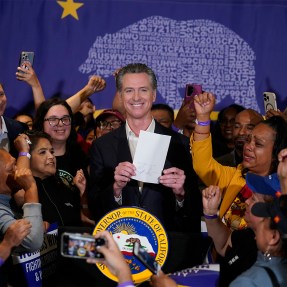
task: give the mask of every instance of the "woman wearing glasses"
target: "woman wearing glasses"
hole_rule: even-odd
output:
[[[88,159],[76,141],[77,135],[73,123],[73,114],[71,109],[67,102],[58,98],[53,98],[48,100],[47,100],[40,105],[36,113],[33,127],[37,130],[42,131],[50,135],[53,148],[57,163],[57,174],[61,179],[71,190],[75,190],[75,185],[73,184],[73,180],[76,175],[78,170],[82,169],[86,178],[88,179],[88,171],[87,173]],[[83,214],[85,222],[91,222]],[[87,209],[84,214],[89,215]]]

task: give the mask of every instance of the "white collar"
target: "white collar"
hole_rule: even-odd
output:
[[[133,132],[128,124],[128,122],[127,120],[125,126],[127,138],[129,139],[131,137],[136,137],[135,133]],[[151,132],[154,133],[155,127],[155,121],[153,118],[150,124],[146,130],[147,132]]]
[[[0,130],[0,134],[8,133],[7,127],[5,122],[3,116],[0,117],[2,124],[2,129]]]

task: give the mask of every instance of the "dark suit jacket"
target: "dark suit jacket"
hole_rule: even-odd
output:
[[[18,121],[4,116],[4,118],[3,116],[8,132],[8,136],[10,147],[10,154],[16,158],[17,158],[18,154],[14,146],[14,141],[18,135],[28,129],[28,126],[25,124]]]
[[[171,188],[168,188],[160,184],[145,183],[141,194],[139,191],[137,180],[131,180],[122,191],[122,206],[135,206],[143,208],[158,218],[168,231],[185,231],[200,232],[201,200],[201,195],[198,188],[198,179],[193,169],[188,138],[156,123],[155,132],[156,133],[172,136],[164,168],[177,167],[184,170],[186,176],[185,187],[186,194],[183,208],[178,209],[176,205],[176,200]],[[130,152],[126,134],[125,124],[116,130],[105,135],[94,141],[90,150],[90,175],[91,185],[89,189],[89,206],[93,214],[96,221],[108,212],[120,206],[115,202],[113,194],[114,172],[117,165],[121,162],[127,161],[132,162],[132,157]]]

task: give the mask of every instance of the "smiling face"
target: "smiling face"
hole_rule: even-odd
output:
[[[244,168],[248,168],[250,171],[259,175],[264,176],[268,175],[271,167],[273,152],[273,148],[275,140],[276,134],[272,128],[264,124],[260,123],[255,127],[251,133],[248,138],[248,142],[244,145],[243,154],[243,160],[242,165],[243,163]]]
[[[71,130],[71,124],[67,125],[64,125],[62,121],[58,121],[60,122],[55,126],[54,127],[49,124],[49,121],[44,121],[44,132],[48,133],[51,137],[53,141],[53,142],[64,143],[66,142],[70,134]],[[45,117],[45,119],[57,118],[60,119],[64,117],[68,117],[70,116],[68,111],[66,107],[62,105],[55,105],[50,108]]]
[[[34,148],[32,152],[31,150],[31,155],[30,166],[33,176],[38,177],[42,179],[44,179],[56,173],[56,160],[54,154],[54,150],[49,140],[45,138],[40,138]]]
[[[142,120],[147,119],[152,119],[151,110],[152,105],[156,98],[156,91],[152,87],[151,79],[148,74],[144,73],[137,73],[133,74],[129,73],[123,76],[122,83],[122,87],[121,94],[123,103],[126,113],[127,119],[138,119]]]

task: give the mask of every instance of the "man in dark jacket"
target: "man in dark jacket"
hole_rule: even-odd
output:
[[[0,148],[4,148],[7,151],[11,153],[14,157],[18,156],[15,148],[13,143],[15,138],[21,133],[28,129],[27,125],[20,122],[7,117],[3,116],[6,108],[7,100],[3,87],[3,86],[0,82]]]
[[[158,218],[168,231],[179,231],[200,232],[201,202],[201,197],[198,187],[197,176],[193,170],[188,138],[162,126],[153,119],[151,111],[152,105],[156,98],[157,81],[154,72],[144,64],[129,64],[120,70],[116,79],[117,90],[120,94],[126,113],[126,124],[114,131],[95,140],[90,151],[91,160],[90,164],[91,186],[89,190],[89,202],[90,208],[96,220],[100,219],[105,213],[122,206],[135,206],[143,208]],[[135,166],[132,164],[138,138],[141,130],[171,136],[171,139],[162,175],[159,179],[159,184],[143,183],[130,178],[136,174]]]

